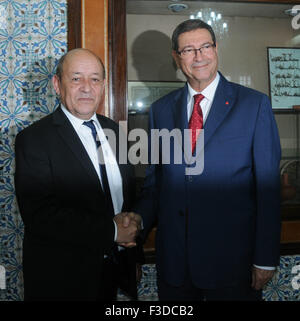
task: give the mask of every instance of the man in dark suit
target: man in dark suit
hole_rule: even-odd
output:
[[[110,300],[115,299],[118,286],[124,285],[132,296],[136,296],[135,263],[135,238],[139,228],[139,217],[133,213],[126,213],[130,208],[135,192],[134,175],[131,165],[117,165],[118,158],[110,141],[106,138],[105,131],[115,133],[118,143],[119,129],[116,123],[106,117],[96,114],[105,87],[105,72],[103,64],[97,56],[85,49],[74,49],[60,59],[53,81],[54,88],[61,100],[61,106],[54,112],[20,132],[16,138],[16,162],[15,185],[18,204],[25,228],[23,250],[24,294],[26,300]],[[104,164],[99,159],[100,154],[104,159]],[[129,249],[118,248],[117,244]]]
[[[177,27],[172,35],[173,56],[178,66],[186,76],[188,82],[184,87],[165,96],[154,103],[149,112],[149,131],[166,129],[170,131],[176,128],[183,135],[185,129],[190,129],[191,141],[187,149],[180,147],[183,163],[174,162],[178,142],[184,141],[175,135],[174,144],[170,146],[171,155],[169,164],[163,163],[164,153],[169,148],[163,148],[163,138],[159,142],[159,152],[156,156],[157,164],[151,164],[148,169],[141,197],[134,209],[142,216],[145,232],[149,231],[157,218],[156,247],[156,255],[158,282],[158,292],[160,300],[261,300],[261,288],[270,280],[279,261],[280,225],[279,163],[281,154],[278,132],[268,97],[259,92],[228,81],[218,71],[218,50],[214,33],[211,27],[200,20],[187,20]],[[191,156],[196,160],[196,164],[189,164]],[[204,165],[202,173],[198,170]]]

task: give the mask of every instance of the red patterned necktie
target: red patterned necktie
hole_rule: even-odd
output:
[[[189,121],[189,129],[191,129],[191,142],[192,152],[193,154],[196,146],[196,142],[201,129],[203,128],[203,115],[200,103],[204,97],[202,94],[197,94],[195,95],[194,96],[194,104],[192,114]]]

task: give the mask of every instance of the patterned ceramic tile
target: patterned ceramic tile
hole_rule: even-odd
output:
[[[156,272],[156,270],[155,265],[149,265],[151,264],[147,265],[144,265],[142,271],[142,279],[140,284],[138,288],[138,296],[148,298],[146,297],[155,298],[157,295]]]
[[[299,280],[300,278],[300,258],[299,254],[294,256],[285,256],[281,257],[280,261],[280,265],[276,272],[276,273],[272,280],[267,284],[266,288],[263,293],[263,296],[266,301],[300,301],[300,281],[298,284],[298,290],[292,282],[296,280],[297,274],[293,273],[293,268],[299,266]]]
[[[274,276],[263,291],[263,299],[266,301],[300,301],[300,255],[293,256],[282,256],[280,260],[280,264]],[[138,300],[143,301],[158,301],[156,279],[156,269],[154,264],[146,264],[142,266],[142,273],[143,271],[141,282],[138,288]],[[120,292],[118,296],[118,300],[123,301],[129,300],[130,299]],[[297,272],[293,273],[292,272],[293,267],[298,267]]]
[[[138,300],[143,301],[157,301],[158,299],[157,293],[156,274],[156,269],[155,264],[146,264],[142,266],[142,276],[140,284],[138,286]],[[119,300],[117,301],[126,301],[130,299],[120,291],[119,291],[117,299]]]
[[[14,142],[16,134],[21,130],[54,110],[58,105],[51,81],[58,59],[67,51],[67,9],[66,0],[55,1],[51,0],[40,1],[30,0],[24,0],[18,1],[9,0],[0,2],[0,53],[1,57],[0,64],[0,264],[6,268],[6,290],[0,289],[0,300],[22,300],[23,296],[22,263],[21,251],[23,232],[23,224],[19,214],[14,193],[13,175],[14,171]]]

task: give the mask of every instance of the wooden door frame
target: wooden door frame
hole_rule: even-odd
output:
[[[108,9],[108,39],[109,81],[108,91],[109,109],[110,117],[116,121],[127,120],[128,111],[127,102],[127,48],[126,25],[126,0],[109,0]]]
[[[82,46],[82,29],[81,31],[82,23],[82,13],[81,0],[67,0],[67,12],[68,30],[67,37],[68,47],[68,51],[72,49],[79,48],[83,47]]]
[[[108,83],[108,103],[109,107],[108,111],[109,117],[116,121],[127,119],[127,55],[126,32],[126,0],[108,0],[108,69],[107,73]],[[82,0],[68,0],[68,50],[82,47],[82,32],[81,28],[82,22]]]

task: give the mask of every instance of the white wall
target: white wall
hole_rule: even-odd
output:
[[[242,17],[225,17],[228,22],[229,28],[228,35],[223,39],[219,39],[219,69],[222,73],[233,81],[243,84],[268,94],[268,80],[267,47],[300,47],[300,39],[294,38],[296,35],[291,26],[291,19]],[[166,81],[185,80],[181,73],[177,72],[171,56],[171,36],[174,29],[177,25],[188,18],[188,16],[170,15],[139,15],[127,14],[128,77],[128,80]]]

